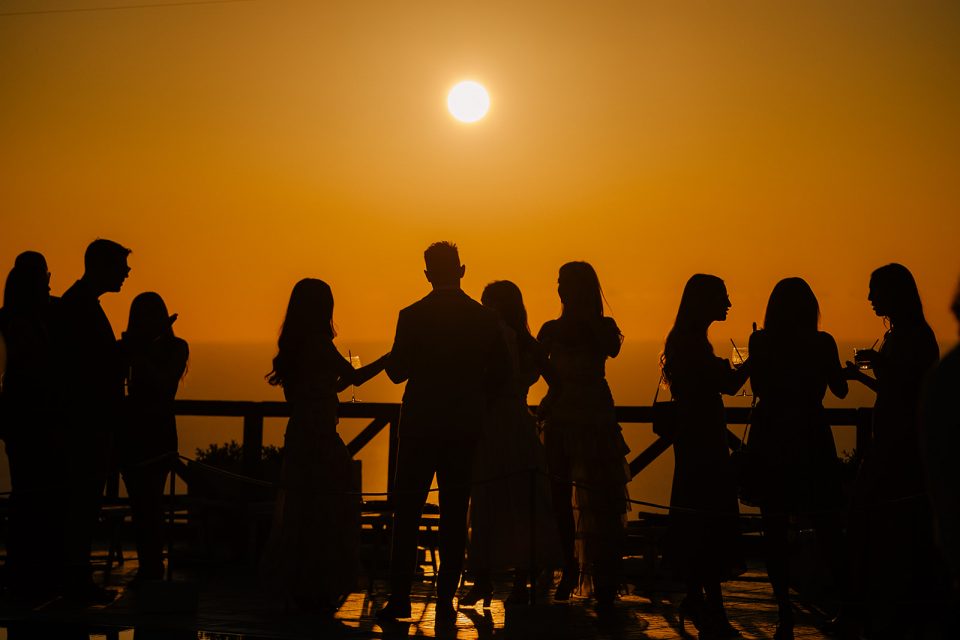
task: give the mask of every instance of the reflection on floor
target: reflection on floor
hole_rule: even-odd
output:
[[[232,566],[208,566],[175,572],[175,580],[194,584],[200,591],[199,609],[192,613],[146,613],[136,593],[124,587],[136,570],[136,555],[128,551],[124,565],[111,574],[108,583],[122,592],[117,601],[106,607],[81,608],[56,600],[27,609],[5,600],[0,607],[0,640],[31,638],[103,638],[107,640],[197,639],[318,638],[394,638],[415,637],[461,639],[514,638],[555,640],[601,638],[624,640],[635,638],[662,639],[696,637],[696,631],[688,621],[684,630],[678,623],[675,605],[681,594],[673,592],[623,594],[612,612],[599,616],[590,601],[573,598],[569,603],[555,603],[544,593],[535,606],[515,606],[505,609],[503,603],[511,587],[506,579],[498,585],[491,608],[463,608],[454,623],[436,624],[429,578],[415,588],[412,620],[381,626],[373,615],[385,602],[384,586],[378,582],[372,596],[368,591],[351,593],[334,620],[288,611],[282,599],[259,586],[254,569]],[[776,623],[776,609],[763,571],[755,570],[724,586],[730,621],[749,639],[771,639]],[[823,621],[820,615],[800,605],[797,609],[796,638],[820,638],[824,636],[815,625]]]

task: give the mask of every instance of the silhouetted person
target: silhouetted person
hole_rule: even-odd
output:
[[[67,521],[64,530],[68,570],[66,588],[69,598],[82,602],[100,603],[112,601],[115,593],[95,585],[92,579],[90,561],[93,533],[98,517],[109,464],[112,437],[121,422],[124,391],[124,359],[110,323],[98,300],[104,293],[119,292],[130,271],[127,260],[131,250],[107,239],[97,239],[85,251],[83,276],[64,293],[56,316],[54,338],[59,361],[58,384],[62,396],[64,428],[67,434],[69,463],[66,470],[69,483]]]
[[[562,306],[561,317],[545,323],[536,337],[548,355],[555,377],[539,408],[544,420],[543,435],[552,482],[552,492],[564,563],[563,574],[554,594],[556,600],[566,600],[578,585],[584,595],[594,595],[599,608],[609,606],[616,597],[619,583],[625,519],[628,508],[626,486],[630,478],[625,456],[629,451],[616,418],[614,402],[605,377],[605,361],[619,354],[623,337],[613,318],[604,315],[602,290],[595,270],[587,262],[569,262],[559,268],[558,293]]]
[[[723,281],[716,276],[696,274],[685,285],[674,325],[667,337],[662,358],[663,375],[677,404],[678,422],[674,443],[675,465],[673,479],[667,553],[670,563],[685,582],[687,593],[679,608],[680,621],[689,617],[704,639],[738,635],[726,619],[720,583],[742,569],[739,540],[737,489],[729,455],[724,405],[720,394],[734,395],[742,386],[750,373],[749,361],[736,370],[732,368],[729,361],[715,356],[707,333],[712,322],[725,320],[731,304]]]
[[[456,618],[452,602],[462,571],[466,532],[466,520],[475,445],[491,398],[509,375],[508,357],[496,316],[462,291],[459,283],[465,272],[455,245],[439,241],[425,250],[426,276],[434,291],[400,312],[393,346],[386,371],[394,383],[407,382],[403,397],[399,427],[399,446],[393,500],[395,511],[390,575],[391,599],[378,615],[383,619],[406,618],[411,614],[409,597],[417,556],[417,537],[421,514],[433,477],[437,477],[440,504],[439,547],[441,563],[437,583],[436,617],[448,621]]]
[[[749,446],[757,461],[758,498],[761,509],[768,573],[778,605],[779,623],[773,638],[783,640],[793,637],[793,617],[789,595],[788,530],[789,514],[809,514],[825,559],[837,586],[842,585],[845,571],[841,515],[844,503],[839,474],[839,464],[832,432],[821,402],[828,388],[840,399],[847,395],[848,387],[836,342],[830,334],[819,330],[820,311],[818,301],[807,283],[802,278],[787,278],[777,283],[768,301],[763,330],[754,332],[749,343],[752,389],[758,400],[753,413]]]
[[[125,419],[117,435],[118,458],[130,501],[138,558],[138,571],[131,584],[135,585],[147,580],[158,580],[163,578],[163,495],[165,483],[178,451],[178,442],[174,401],[180,381],[186,371],[189,349],[187,342],[175,336],[172,326],[177,316],[169,314],[161,295],[152,292],[138,294],[131,305],[127,329],[122,335],[121,344],[127,365],[127,386],[128,398]]]
[[[333,342],[335,335],[332,318],[334,301],[330,287],[322,280],[307,278],[298,282],[292,291],[278,342],[278,351],[268,378],[269,384],[282,386],[291,416],[285,431],[283,465],[273,524],[262,566],[266,578],[303,611],[329,614],[334,612],[355,585],[358,562],[361,500],[352,481],[352,456],[337,431],[338,392],[349,386],[362,384],[383,370],[387,356],[357,370],[338,351]]]
[[[539,437],[536,421],[527,404],[528,388],[537,381],[548,364],[545,353],[530,331],[520,289],[511,281],[496,281],[486,286],[480,298],[483,306],[496,312],[510,356],[511,367],[508,382],[497,396],[487,416],[477,448],[470,508],[470,532],[468,568],[474,579],[474,584],[468,594],[458,599],[459,606],[471,606],[481,600],[489,607],[493,589],[492,572],[514,570],[514,585],[507,604],[528,602],[527,580],[532,569],[553,568],[560,562],[560,551],[551,499],[545,452]],[[533,494],[535,520],[531,522],[531,490]],[[531,533],[536,547],[531,550]],[[535,552],[531,568],[531,551]]]
[[[918,423],[920,392],[924,377],[939,359],[939,348],[934,334],[926,321],[916,283],[906,267],[895,263],[876,269],[870,277],[869,299],[877,315],[887,319],[889,326],[879,351],[869,351],[864,359],[872,367],[875,377],[866,376],[854,363],[847,362],[848,377],[865,385],[877,394],[873,415],[872,442],[864,454],[854,489],[849,535],[852,548],[854,588],[865,608],[863,614],[869,631],[897,638],[926,622],[902,602],[928,601],[939,594],[930,507],[927,499],[919,446]]]
[[[922,405],[921,444],[929,496],[933,510],[936,536],[939,549],[948,569],[952,593],[944,610],[943,631],[956,630],[960,624],[960,536],[960,467],[957,463],[957,456],[960,451],[960,346],[956,346],[942,359],[927,381]],[[960,286],[951,306],[955,318],[960,322]]]
[[[53,369],[49,322],[52,306],[49,290],[50,276],[44,256],[32,250],[19,255],[6,280],[0,317],[0,332],[5,342],[7,359],[3,383],[4,423],[2,427],[9,464],[11,484],[9,535],[7,542],[6,573],[11,593],[26,601],[45,598],[56,591],[57,581],[61,504],[59,483],[63,442],[56,413],[51,378]]]

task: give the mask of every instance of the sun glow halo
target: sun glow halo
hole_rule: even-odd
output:
[[[464,123],[473,123],[483,118],[488,112],[490,105],[489,94],[482,85],[474,81],[462,81],[454,86],[450,91],[447,98],[448,109],[453,117]]]

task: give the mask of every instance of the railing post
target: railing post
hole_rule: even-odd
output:
[[[870,446],[872,438],[872,409],[862,407],[857,409],[856,428],[856,452],[857,458],[862,460]]]
[[[250,477],[259,477],[262,451],[264,418],[260,412],[244,414],[243,424],[242,461],[243,473]]]

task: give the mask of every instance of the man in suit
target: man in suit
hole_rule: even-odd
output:
[[[107,475],[112,434],[120,420],[124,393],[124,368],[122,355],[110,322],[100,305],[99,298],[107,292],[119,292],[130,271],[127,260],[131,250],[111,240],[97,239],[89,245],[84,255],[84,275],[63,294],[55,321],[54,343],[60,362],[60,390],[62,394],[64,427],[67,433],[69,462],[66,519],[64,528],[67,569],[65,589],[68,597],[78,602],[100,604],[112,601],[116,593],[93,584],[90,560],[93,532],[98,516]]]
[[[457,617],[452,602],[462,571],[466,537],[466,520],[475,444],[489,399],[504,382],[509,368],[507,348],[494,315],[460,289],[460,282],[465,272],[455,244],[439,241],[425,250],[426,276],[433,289],[428,295],[400,312],[394,342],[386,370],[393,383],[406,382],[399,425],[399,444],[393,500],[395,510],[390,577],[392,597],[378,615],[382,620],[410,617],[410,591],[417,558],[417,537],[422,510],[434,476],[438,477],[440,510],[439,545],[441,563],[437,583],[436,618],[449,621]]]

